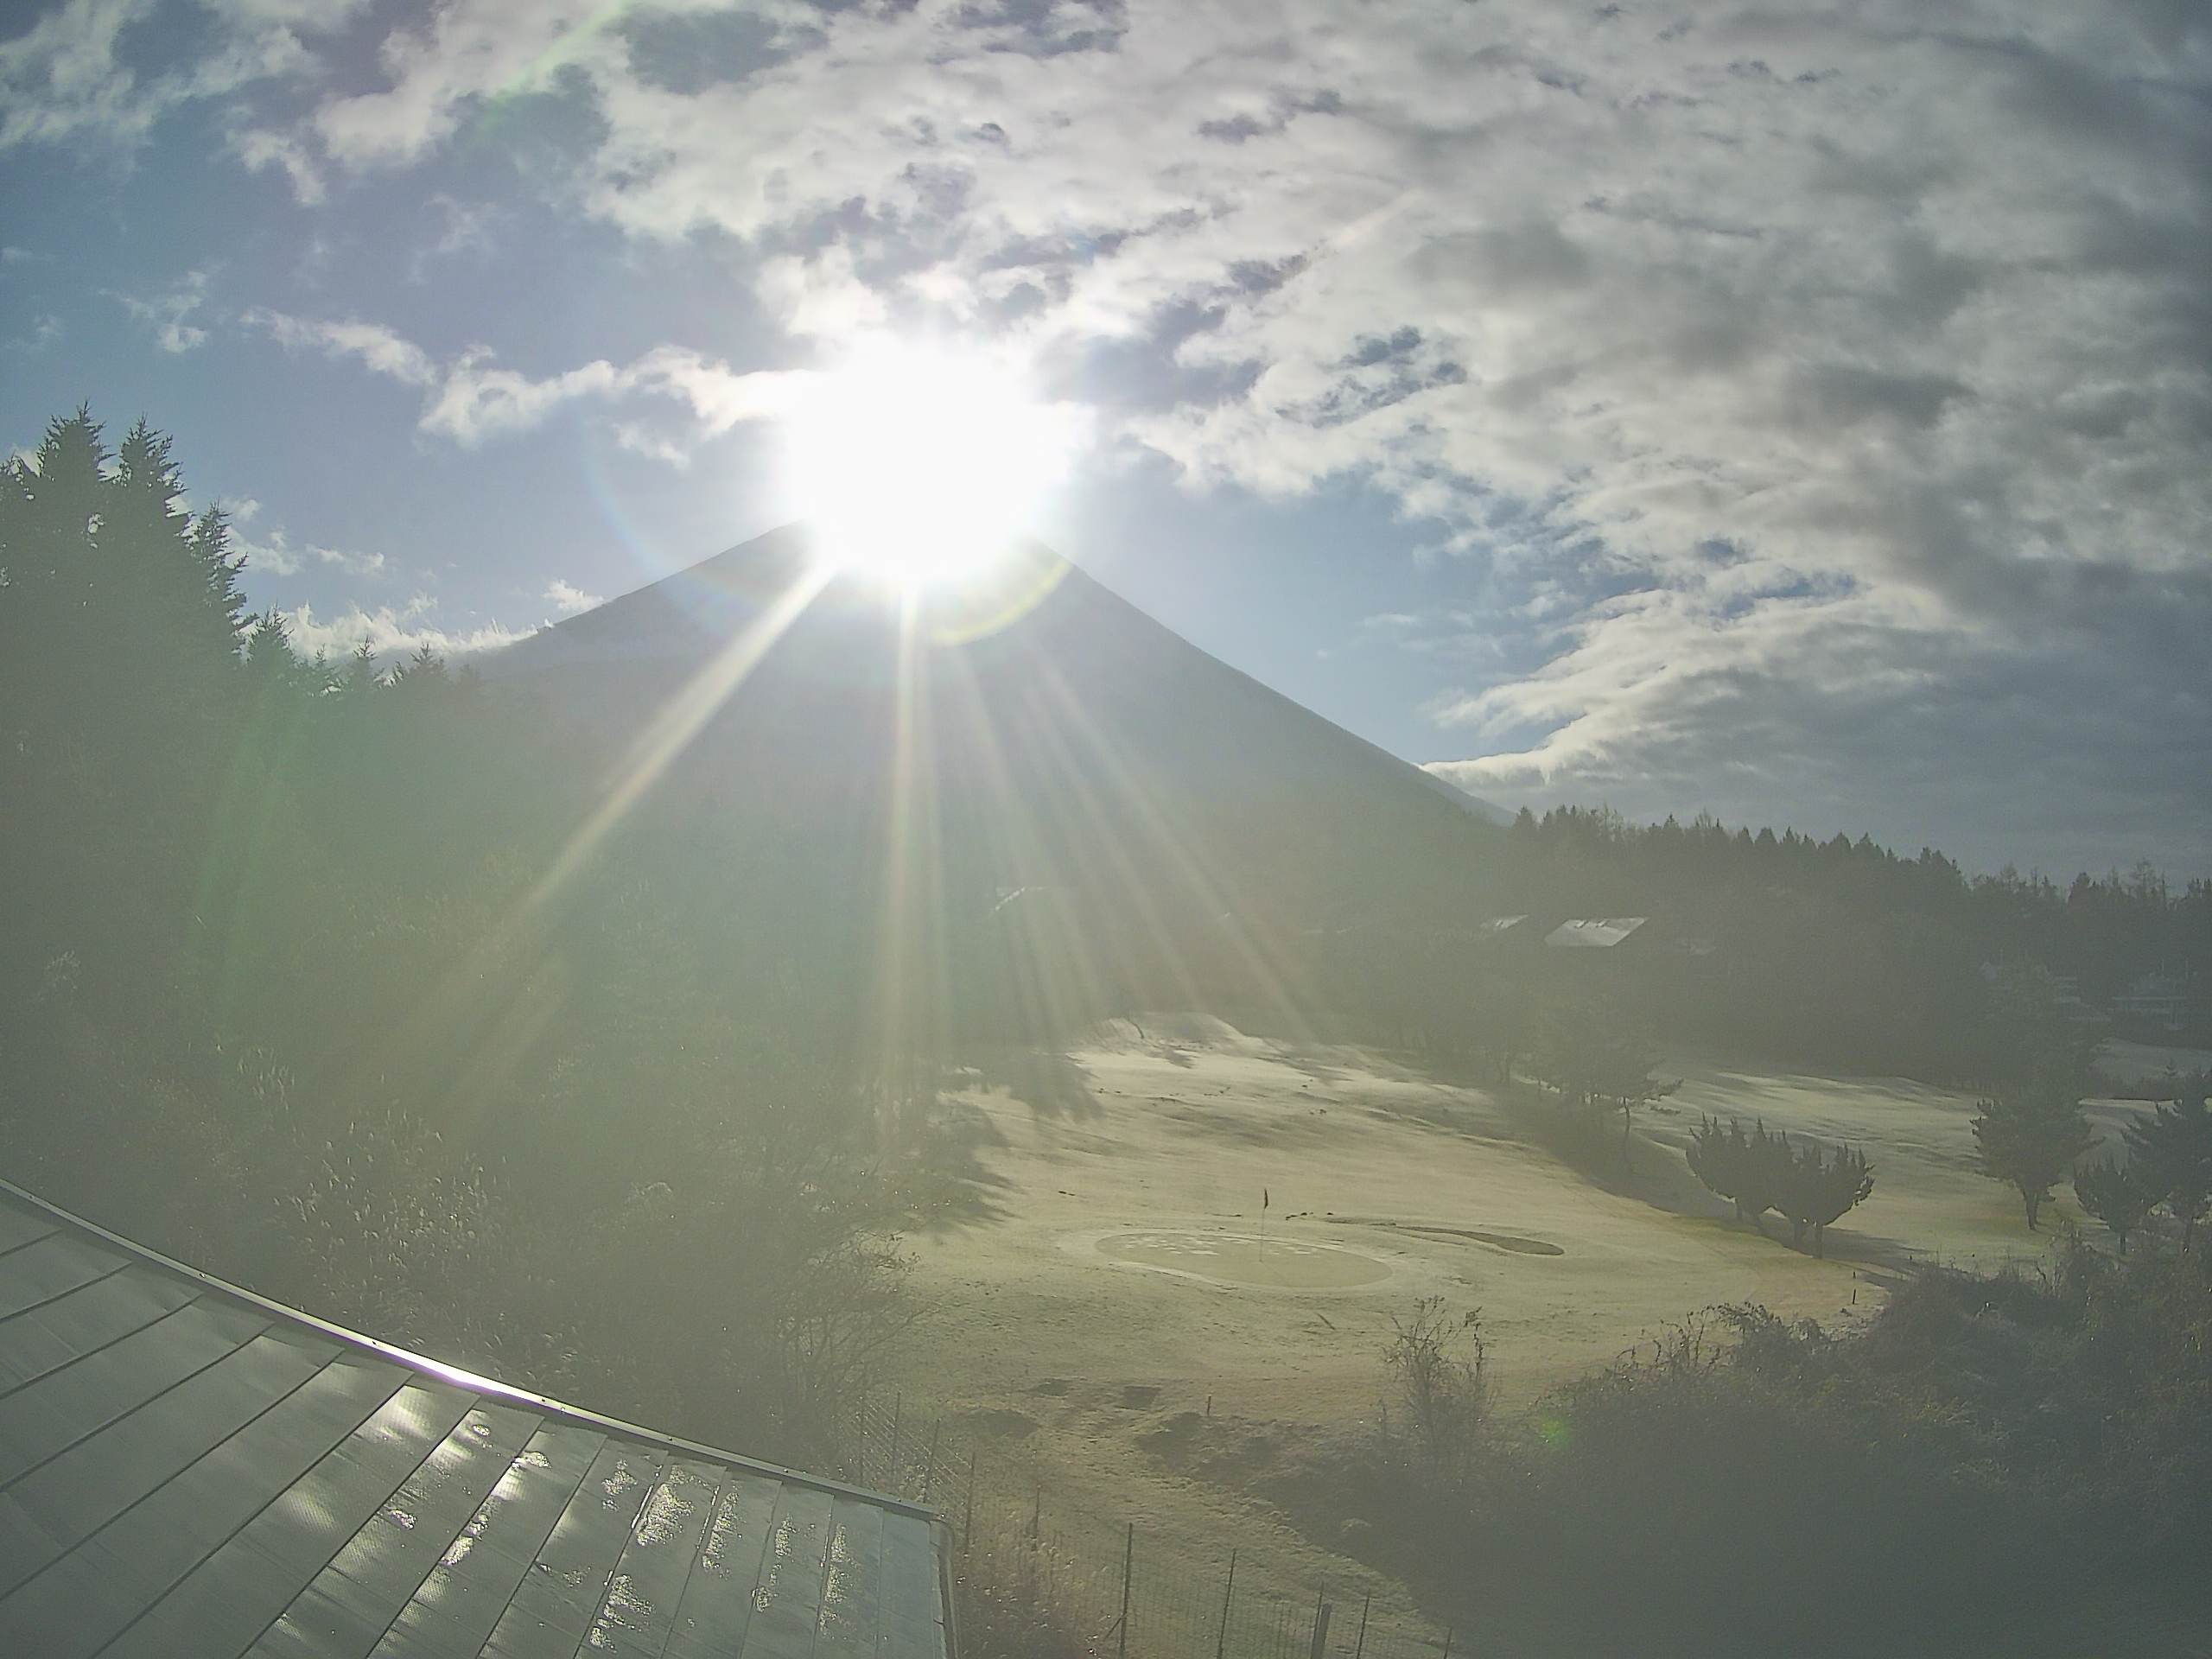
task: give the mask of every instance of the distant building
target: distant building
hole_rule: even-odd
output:
[[[2102,1026],[2106,1019],[2081,995],[2079,976],[2041,969],[2050,982],[2057,1014],[2069,1023],[2083,1027]],[[1979,974],[1985,983],[1993,985],[2011,970],[2040,969],[2040,964],[2031,963],[2003,963],[1986,961],[1980,964]]]
[[[215,1659],[259,1654],[655,1654],[693,1659],[837,1653],[952,1659],[945,1529],[928,1509],[623,1424],[407,1353],[208,1278],[0,1184],[0,1655]]]
[[[2169,1033],[2182,1032],[2186,1022],[2186,984],[2178,975],[2152,974],[2140,976],[2126,990],[2111,998],[2110,1007],[2115,1021]]]
[[[1615,950],[1647,925],[1647,917],[1628,918],[1575,918],[1564,921],[1546,936],[1545,945],[1556,950]]]

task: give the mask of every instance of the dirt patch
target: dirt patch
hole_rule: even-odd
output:
[[[976,1438],[991,1440],[1021,1440],[1036,1432],[1041,1427],[1037,1420],[1020,1411],[1008,1408],[990,1407],[978,1408],[956,1415],[954,1421]]]
[[[1161,1391],[1159,1386],[1132,1384],[1122,1389],[1119,1403],[1125,1409],[1148,1409],[1156,1402]]]
[[[1140,1446],[1170,1466],[1179,1469],[1190,1460],[1206,1433],[1206,1423],[1198,1412],[1187,1410],[1175,1414],[1137,1438]]]

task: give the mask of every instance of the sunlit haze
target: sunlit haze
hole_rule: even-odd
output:
[[[6,0],[0,34],[0,1658],[636,1653],[741,1659],[2212,1659],[2212,0]]]
[[[791,492],[834,562],[909,587],[957,580],[985,568],[1022,533],[1042,499],[1066,472],[1077,430],[1069,413],[1036,401],[1018,375],[989,357],[944,346],[881,338],[868,341],[811,382],[789,418],[785,453]]]

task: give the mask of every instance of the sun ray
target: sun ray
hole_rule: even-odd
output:
[[[1143,830],[1173,873],[1201,903],[1231,950],[1278,1018],[1300,1042],[1312,1039],[1311,1021],[1288,984],[1295,971],[1256,938],[1219,883],[1204,867],[1195,849],[1198,837],[1179,833],[1162,803],[1145,783],[1141,768],[1130,764],[1085,711],[1055,665],[1039,658],[1036,682],[1058,702],[1065,728],[1089,744],[1113,781],[1118,794],[1136,810]]]
[[[1098,943],[1070,916],[1064,887],[1046,881],[1038,893],[1021,889],[998,896],[994,916],[1011,901],[1020,908],[1001,925],[1008,944],[1007,989],[1020,1005],[1022,1034],[1033,1040],[1049,1040],[1106,1006],[1106,982],[1100,975]],[[980,774],[977,834],[994,834],[1009,844],[995,865],[1009,882],[1042,881],[1053,869],[1054,860],[1038,824],[1038,810],[1063,798],[1060,791],[1041,791],[1042,802],[1028,800],[1014,782],[997,723],[986,704],[967,654],[957,650],[945,652],[950,695]]]
[[[616,779],[569,840],[525,902],[528,908],[538,908],[553,897],[721,707],[834,577],[834,568],[817,561],[806,563],[800,575],[677,693],[632,744]]]
[[[835,577],[835,569],[811,560],[767,605],[675,694],[631,746],[598,804],[568,837],[546,870],[453,968],[424,992],[395,1039],[403,1050],[417,1048],[436,1030],[487,1017],[506,1030],[519,1030],[539,1018],[524,1002],[535,994],[530,977],[508,1002],[488,1011],[483,1006],[486,988],[503,985],[506,976],[493,970],[510,951],[523,944],[531,923],[543,913],[610,834]],[[447,1103],[452,1112],[467,1113],[477,1096],[457,1079]]]

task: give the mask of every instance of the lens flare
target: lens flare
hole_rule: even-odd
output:
[[[1075,410],[1037,401],[1012,368],[986,355],[931,344],[878,338],[814,378],[787,420],[785,459],[794,497],[831,563],[908,588],[963,580],[987,569],[1016,543],[1045,494],[1065,474],[1082,426]]]

